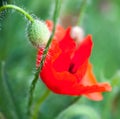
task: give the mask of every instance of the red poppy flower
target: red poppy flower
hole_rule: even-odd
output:
[[[90,62],[89,63],[89,58],[91,53],[92,45],[93,45],[91,35],[86,36],[79,44],[79,46],[76,45],[75,38],[74,40],[71,36],[71,28],[64,29],[59,25],[57,25],[56,31],[50,47],[48,53],[43,67],[41,73],[40,71],[40,76],[42,80],[46,85],[49,89],[58,94],[69,95],[75,96],[79,96],[84,95],[93,100],[102,100],[102,97],[101,92],[110,91],[111,91],[111,86],[108,84],[110,83],[98,83],[96,80],[94,75],[92,71],[92,66]],[[44,49],[40,48],[38,52],[37,59],[37,67],[39,66],[42,54]],[[52,30],[53,24],[51,21],[47,21],[46,23],[50,31]]]

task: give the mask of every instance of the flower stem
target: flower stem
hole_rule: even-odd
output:
[[[80,11],[78,19],[77,25],[81,25],[83,20],[84,15],[86,6],[87,4],[87,0],[82,0],[81,7],[80,6]]]
[[[0,7],[0,12],[1,12],[6,9],[14,9],[21,13],[25,16],[26,16],[26,17],[29,21],[33,22],[34,20],[31,15],[26,12],[26,11],[19,7],[14,5],[8,4],[6,5],[4,5]]]
[[[39,98],[35,105],[34,110],[32,115],[32,119],[37,119],[39,111],[39,108],[43,101],[47,98],[50,93],[50,90],[47,89],[43,95],[43,96]]]
[[[62,0],[55,0],[56,3],[55,6],[56,4],[53,18],[54,25],[52,31],[52,33],[48,41],[43,53],[40,65],[37,69],[35,74],[34,77],[34,78],[31,84],[29,92],[28,107],[28,111],[27,112],[28,116],[31,116],[31,108],[33,100],[33,95],[37,81],[39,77],[39,73],[42,69],[46,56],[47,53],[50,45],[55,32],[57,21],[59,14],[61,3]]]

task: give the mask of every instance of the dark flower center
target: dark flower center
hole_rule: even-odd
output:
[[[74,66],[76,66],[72,63],[71,63],[69,68],[68,71],[73,74],[77,71],[75,69],[74,71]]]

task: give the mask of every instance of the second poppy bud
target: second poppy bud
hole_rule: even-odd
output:
[[[46,24],[43,22],[37,19],[35,20],[33,21],[35,22],[29,23],[27,30],[27,33],[29,40],[32,44],[33,46],[37,48],[44,47],[45,47],[46,44],[49,39],[50,35],[50,32]]]

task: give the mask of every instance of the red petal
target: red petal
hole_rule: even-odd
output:
[[[75,43],[73,39],[71,39],[70,34],[70,29],[69,27],[66,31],[66,34],[63,39],[59,42],[59,46],[62,51],[58,58],[56,60],[53,64],[53,65],[56,70],[57,71],[61,72],[62,71],[68,71],[71,63],[71,56],[73,53],[75,49]]]
[[[87,69],[87,71],[84,77],[81,81],[80,83],[84,85],[90,85],[88,86],[92,85],[97,84],[97,82],[95,77],[92,71],[92,66],[90,62],[88,62]]]
[[[97,82],[95,77],[92,71],[92,66],[89,62],[88,66],[87,71],[84,77],[81,81],[80,83],[85,86],[93,86],[93,89],[95,87],[97,88],[93,91],[95,92],[96,91],[97,93],[97,89],[99,93],[100,91],[98,90],[101,90],[101,92],[110,91],[111,91],[111,87],[109,83],[105,82],[103,83],[99,83]],[[92,87],[91,90],[92,91]],[[92,93],[93,92],[91,92],[91,93]]]
[[[66,33],[63,39],[61,39],[61,42],[60,40],[59,45],[63,52],[67,52],[66,53],[72,50],[72,51],[75,50],[75,46],[76,46],[74,39],[72,39],[70,35],[71,30],[70,26],[68,29],[67,27]]]
[[[66,91],[64,90],[70,89],[70,88],[74,83],[76,81],[76,77],[70,73],[66,71],[62,72],[58,72],[53,68],[51,63],[50,62],[48,66],[47,62],[46,64],[43,68],[40,74],[41,78],[45,84],[46,84],[49,89],[50,89],[54,92],[60,94],[65,94]],[[72,90],[69,90],[70,91],[66,93],[70,94],[68,93]]]
[[[88,35],[83,41],[80,45],[76,52],[75,53],[72,60],[72,63],[75,64],[73,70],[72,68],[72,72],[76,72],[79,66],[81,66],[89,57],[91,53],[92,47],[92,43],[93,45],[91,35]]]
[[[101,93],[88,93],[90,94],[85,94],[86,97],[92,100],[96,101],[100,101],[104,98],[103,97]]]
[[[109,83],[97,83],[97,82],[94,75],[92,71],[92,65],[89,63],[86,75],[85,76],[82,80],[81,83],[86,86],[89,85],[90,86],[94,85],[98,85],[100,89],[100,86],[105,88],[100,92],[109,91],[111,91],[111,85],[110,87]],[[102,95],[100,94],[102,93],[87,93],[89,94],[85,94],[85,96],[93,100],[94,100],[98,101],[103,99]]]
[[[88,60],[87,60],[80,66],[79,66],[77,70],[74,74],[76,76],[78,84],[80,81],[81,81],[85,74],[88,66]]]

